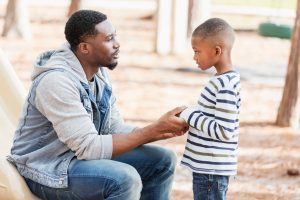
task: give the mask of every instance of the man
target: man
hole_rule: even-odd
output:
[[[120,46],[116,39],[116,31],[105,15],[99,12],[88,10],[82,10],[73,14],[66,24],[65,35],[68,42],[58,50],[43,53],[37,60],[32,78],[33,82],[16,132],[11,154],[8,159],[16,165],[19,172],[25,179],[32,192],[42,199],[126,199],[131,200],[140,199],[168,199],[176,162],[176,157],[174,153],[168,150],[155,146],[143,144],[162,139],[170,138],[184,133],[187,129],[187,124],[176,116],[185,108],[176,108],[163,115],[160,119],[145,127],[138,128],[125,124],[118,111],[105,68],[112,70],[117,66],[118,55]]]

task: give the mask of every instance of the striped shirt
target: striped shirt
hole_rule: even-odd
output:
[[[211,79],[200,95],[197,105],[189,107],[180,114],[180,117],[184,118],[190,126],[186,145],[181,165],[187,167],[194,172],[198,173],[222,175],[235,175],[237,171],[237,152],[238,142],[240,102],[240,77],[238,73],[234,71],[228,71],[228,72],[212,77]]]

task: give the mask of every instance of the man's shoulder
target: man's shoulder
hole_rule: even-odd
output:
[[[38,87],[37,85],[37,90],[54,90],[57,88],[72,88],[76,86],[75,82],[72,79],[65,71],[61,70],[53,70],[50,72],[46,72],[43,76],[39,82]]]
[[[60,69],[56,69],[54,70],[50,70],[41,74],[41,78],[40,82],[44,82],[57,83],[71,79],[65,71],[66,70]]]

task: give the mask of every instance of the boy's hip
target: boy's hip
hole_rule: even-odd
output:
[[[226,198],[226,194],[228,190],[229,180],[230,176],[223,175],[205,174],[197,173],[193,172],[193,187],[194,199],[196,200],[200,199],[221,200],[225,200]]]

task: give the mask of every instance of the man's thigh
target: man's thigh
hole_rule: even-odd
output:
[[[111,159],[113,160],[131,165],[132,166],[136,169],[141,176],[142,179],[147,179],[147,176],[149,176],[153,175],[153,171],[156,170],[168,170],[173,173],[176,165],[176,161],[177,159],[176,154],[172,151],[162,147],[155,145],[145,144],[147,145],[142,145],[132,150]]]
[[[33,192],[43,199],[106,199],[112,196],[118,196],[122,199],[138,199],[142,188],[141,178],[135,168],[127,164],[109,160],[77,160],[75,157],[71,162],[68,171],[68,188],[60,189],[50,188],[28,180],[27,182]]]
[[[93,196],[102,196],[106,199],[111,193],[119,191],[121,193],[132,190],[136,186],[135,191],[141,190],[142,185],[140,176],[139,175],[135,168],[127,164],[111,160],[101,159],[103,160],[87,160],[89,161],[76,160],[71,162],[68,172],[69,176],[69,188],[76,191],[76,190],[84,188],[85,196],[88,196],[89,194],[93,194]]]

